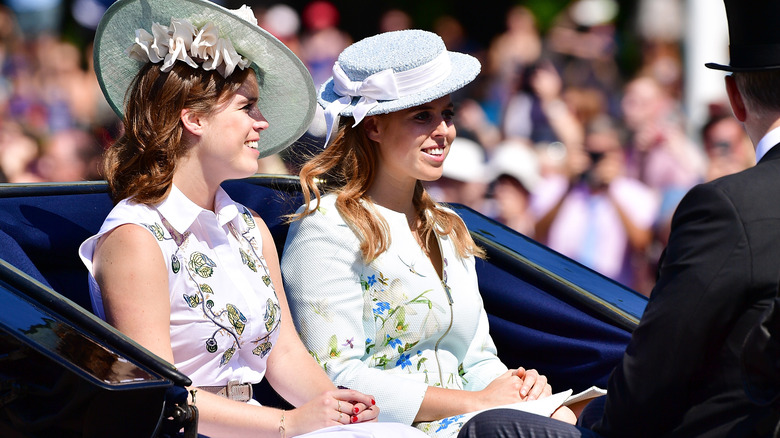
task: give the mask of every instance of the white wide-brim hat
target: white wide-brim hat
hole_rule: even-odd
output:
[[[541,172],[539,159],[533,147],[521,141],[507,140],[497,145],[487,165],[490,172],[490,178],[494,181],[504,174],[514,178],[522,184],[528,192],[533,192],[537,187],[541,181]]]
[[[218,28],[220,37],[229,39],[238,54],[249,60],[258,80],[259,90],[258,107],[270,125],[260,134],[259,147],[261,157],[279,152],[301,137],[312,121],[316,107],[316,93],[310,73],[297,56],[279,40],[253,22],[248,21],[229,10],[205,0],[119,0],[110,6],[101,20],[96,31],[94,47],[94,68],[103,93],[111,107],[123,119],[125,94],[137,73],[144,64],[130,57],[126,52],[134,43],[136,28],[151,31],[152,24],[157,23],[167,26],[171,19],[185,19],[199,27],[210,21]]]
[[[462,182],[485,183],[489,182],[489,175],[484,148],[478,143],[470,139],[462,137],[456,137],[450,146],[449,151],[442,167],[442,176]]]
[[[414,29],[381,33],[361,40],[347,47],[339,56],[334,66],[334,75],[320,87],[318,102],[325,110],[329,131],[336,116],[354,116],[357,125],[365,116],[389,113],[430,102],[460,89],[476,78],[481,68],[479,61],[471,55],[448,51],[442,39],[437,34],[421,30]]]

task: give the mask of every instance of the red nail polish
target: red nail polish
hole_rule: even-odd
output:
[[[358,407],[354,407],[353,409],[355,414],[358,414],[359,413],[359,409]]]
[[[351,418],[351,422],[354,423],[356,423],[358,421],[358,417],[356,416],[352,416]]]
[[[375,405],[376,404],[374,399],[371,399],[372,406],[373,405]]]

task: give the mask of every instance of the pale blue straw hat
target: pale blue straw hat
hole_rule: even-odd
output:
[[[346,48],[339,56],[333,68],[334,75],[320,87],[318,103],[324,108],[329,139],[337,116],[353,116],[357,125],[366,116],[389,113],[423,104],[457,91],[475,79],[481,68],[479,61],[470,55],[448,51],[441,37],[431,32],[420,30],[402,30],[379,34],[361,40]]]
[[[206,0],[118,0],[110,6],[101,20],[96,31],[94,47],[94,64],[97,77],[104,95],[110,105],[119,116],[123,117],[125,94],[136,74],[145,63],[128,56],[128,51],[138,39],[136,31],[140,29],[154,33],[153,24],[173,27],[173,19],[184,20],[201,30],[211,23],[221,39],[229,41],[235,51],[231,53],[240,55],[256,73],[259,87],[259,97],[258,106],[269,123],[269,127],[260,134],[259,148],[261,157],[278,152],[296,141],[308,128],[314,116],[316,108],[316,91],[309,71],[297,56],[279,40],[257,25],[257,21],[250,9],[246,7],[233,11]],[[201,67],[209,61],[197,60]],[[174,62],[188,62],[183,59]]]

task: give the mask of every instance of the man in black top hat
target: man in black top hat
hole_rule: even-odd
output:
[[[603,414],[591,429],[604,437],[734,437],[773,436],[780,417],[774,406],[780,404],[780,338],[780,303],[776,298],[780,271],[780,150],[780,78],[780,0],[725,0],[730,40],[730,65],[706,64],[710,68],[732,72],[724,81],[734,115],[743,123],[756,149],[757,166],[692,188],[678,206],[673,218],[669,242],[660,263],[657,282],[650,296],[647,307],[623,357],[609,379],[607,395],[587,408],[594,408],[605,402]],[[497,436],[507,437],[590,436],[589,432],[538,420],[507,431],[491,425],[489,415],[501,415],[501,411],[480,414],[460,435],[464,437]],[[744,344],[744,348],[745,386],[739,363]],[[778,305],[759,326],[775,299]],[[546,431],[531,430],[537,424]],[[596,409],[586,409],[590,417]]]
[[[778,421],[778,414],[770,406],[754,404],[744,390],[739,365],[740,353],[748,331],[758,323],[776,295],[780,270],[780,202],[776,201],[780,188],[780,136],[780,33],[776,30],[780,17],[780,1],[725,0],[730,40],[730,65],[706,64],[710,68],[732,72],[724,81],[734,115],[743,123],[756,149],[757,165],[742,172],[696,186],[684,197],[674,214],[669,242],[661,261],[657,282],[644,313],[622,360],[610,378],[604,414],[593,430],[607,437],[637,437],[768,436]]]

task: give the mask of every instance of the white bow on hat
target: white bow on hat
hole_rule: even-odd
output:
[[[353,116],[356,123],[352,126],[357,126],[371,109],[376,106],[379,100],[390,100],[399,98],[398,88],[393,70],[387,69],[371,75],[362,81],[351,81],[337,62],[333,65],[334,92],[342,96],[326,108],[325,115],[328,130],[325,145],[329,141],[333,125],[336,117],[339,113],[350,105],[354,97],[361,97],[353,109]]]

